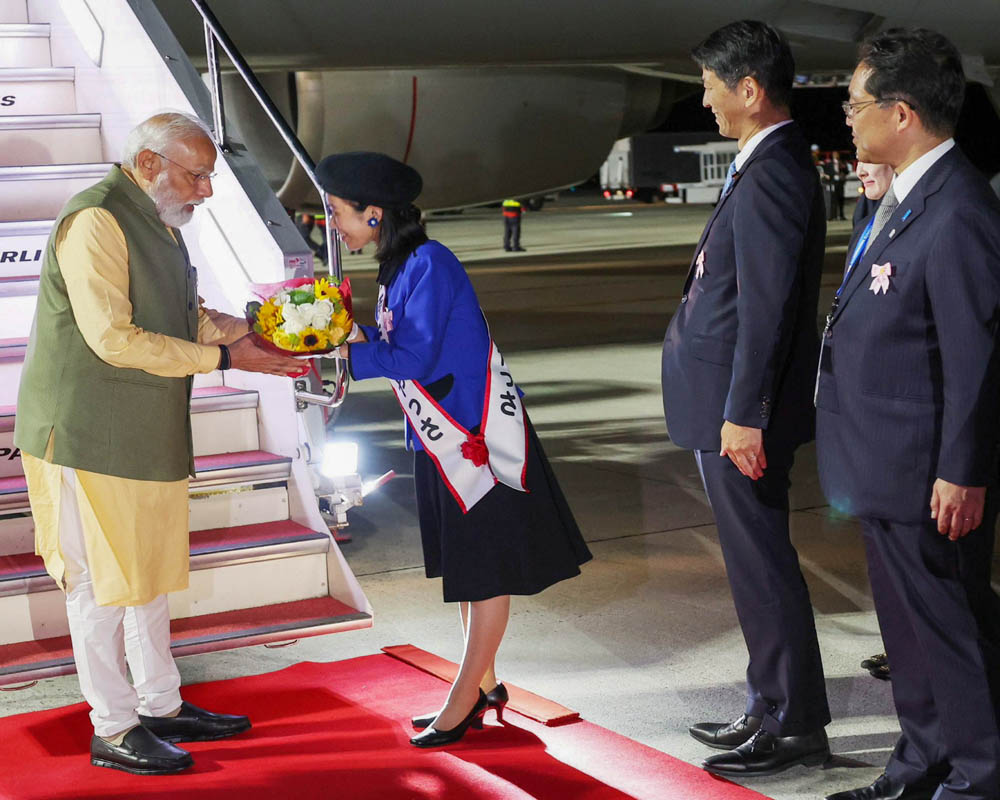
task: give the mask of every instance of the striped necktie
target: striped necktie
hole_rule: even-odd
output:
[[[895,211],[899,204],[896,198],[893,187],[891,185],[888,191],[883,198],[876,212],[872,230],[865,248],[866,252],[870,247]]]
[[[727,172],[726,179],[722,190],[721,197],[725,197],[729,192],[733,185],[737,171],[735,158],[731,163]]]

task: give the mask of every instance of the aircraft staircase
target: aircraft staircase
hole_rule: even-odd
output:
[[[141,23],[126,0],[0,0],[0,686],[74,671],[62,593],[33,552],[33,526],[20,457],[13,443],[18,381],[35,304],[41,261],[53,220],[69,196],[101,179],[121,151],[125,135],[136,123],[165,107],[196,113],[206,89],[178,45],[172,57],[150,41],[148,19]],[[371,609],[316,506],[307,421],[290,378],[217,372],[196,377],[191,410],[197,473],[190,486],[191,576],[189,589],[170,596],[173,650],[178,655],[268,643],[372,625]],[[200,291],[209,305],[236,314],[246,298],[248,281],[271,282],[312,271],[308,251],[247,154],[238,147],[219,159],[215,193],[184,230],[193,263],[199,268]]]

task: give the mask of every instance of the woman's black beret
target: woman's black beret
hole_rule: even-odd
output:
[[[415,169],[382,153],[360,151],[335,154],[323,158],[316,167],[318,181],[325,191],[329,194],[366,205],[385,207],[403,207],[412,203],[420,193],[423,179]]]

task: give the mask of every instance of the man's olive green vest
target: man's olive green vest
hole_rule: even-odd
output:
[[[176,241],[158,217],[152,200],[115,165],[101,182],[70,199],[53,226],[41,271],[37,306],[20,383],[16,414],[15,443],[22,451],[43,458],[50,434],[54,430],[53,463],[119,477],[156,481],[178,481],[194,471],[189,412],[192,378],[166,378],[137,369],[115,367],[101,359],[89,348],[77,326],[55,252],[56,235],[65,217],[86,208],[99,207],[111,212],[124,233],[128,251],[129,287],[133,324],[143,330],[195,342],[198,328],[197,279],[178,231]]]

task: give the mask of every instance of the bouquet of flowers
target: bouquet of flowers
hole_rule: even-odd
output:
[[[339,285],[324,278],[301,278],[272,284],[253,284],[250,290],[261,300],[249,302],[246,307],[246,316],[259,340],[268,348],[292,355],[319,355],[332,351],[346,340],[353,327],[350,284],[346,277]]]

